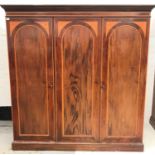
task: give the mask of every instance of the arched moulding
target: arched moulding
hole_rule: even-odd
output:
[[[61,38],[65,31],[72,26],[82,26],[88,28],[95,37],[98,35],[98,22],[94,21],[70,21],[72,22],[68,21],[59,21],[58,24],[58,34],[60,38]]]
[[[9,21],[9,27],[10,35],[13,35],[15,31],[19,29],[21,27],[25,25],[30,25],[35,26],[41,29],[43,30],[41,31],[43,31],[47,34],[49,35],[49,22],[47,21],[38,21],[40,20],[36,21],[27,20],[23,21]]]
[[[108,55],[108,77],[107,86],[108,84],[107,91],[107,110],[108,108],[107,121],[106,119],[108,125],[107,130],[107,135],[109,138],[126,137],[134,137],[138,136],[139,123],[138,117],[141,104],[139,100],[140,89],[139,88],[141,73],[141,59],[144,47],[143,40],[144,42],[144,35],[143,31],[137,24],[133,23],[119,23],[114,25],[111,29],[107,35],[107,47],[106,47]],[[133,92],[134,89],[134,94]]]
[[[146,37],[147,26],[147,22],[145,21],[133,21],[135,22],[131,21],[125,22],[126,21],[119,22],[121,21],[107,21],[106,24],[106,37],[108,37],[108,36],[112,31],[114,29],[120,26],[126,25],[131,26],[132,26],[140,32],[143,38]]]
[[[139,34],[140,32],[140,34],[142,38],[142,40],[145,36],[146,30],[145,31],[146,27],[145,28],[143,26],[142,29],[139,25],[141,24],[132,23],[118,22],[114,22],[114,23],[110,25],[110,26],[106,32],[106,38],[108,39],[110,35],[113,31],[114,30],[120,27],[126,26],[134,28]],[[146,26],[146,22],[143,23],[145,23],[145,27]]]

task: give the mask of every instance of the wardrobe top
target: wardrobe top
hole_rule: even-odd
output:
[[[72,11],[121,11],[126,12],[130,11],[139,12],[150,12],[155,6],[155,5],[1,5],[2,9],[3,7],[6,12],[32,12],[39,11],[43,12],[54,11],[67,11],[65,12]]]

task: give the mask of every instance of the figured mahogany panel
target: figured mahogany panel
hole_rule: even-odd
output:
[[[14,40],[14,46],[16,54],[16,58],[18,85],[18,99],[20,115],[20,125],[21,133],[26,134],[46,134],[48,133],[47,106],[47,76],[46,65],[47,46],[47,42],[45,34],[39,29],[37,27],[27,25],[29,26],[24,26],[20,29],[16,33]]]
[[[78,23],[76,20],[76,23],[69,21],[69,23],[65,21],[65,27],[62,29],[62,26],[58,26],[61,27],[61,31],[57,39],[58,40],[59,48],[56,52],[61,55],[61,69],[59,74],[60,78],[58,82],[60,86],[61,95],[63,96],[58,97],[63,99],[58,102],[61,109],[61,118],[62,120],[60,125],[62,129],[59,134],[62,134],[62,137],[86,137],[84,136],[90,137],[94,137],[96,130],[99,129],[97,124],[98,124],[99,119],[97,116],[98,111],[97,111],[99,103],[97,101],[96,94],[95,96],[96,89],[94,85],[95,73],[94,69],[97,69],[97,64],[95,64],[98,52],[97,50],[96,39],[97,37],[95,31],[84,21]],[[94,21],[93,24],[98,25],[98,21]],[[72,139],[74,142],[77,139]],[[60,120],[60,114],[59,117]]]
[[[113,27],[107,38],[108,54],[108,72],[107,95],[107,137],[133,137],[137,136],[138,128],[139,111],[140,107],[139,98],[140,70],[141,66],[141,56],[143,48],[142,40],[143,42],[141,31],[134,25],[124,24]]]
[[[92,91],[93,69],[93,64],[92,66],[93,60],[92,61],[93,55],[93,38],[92,34],[89,29],[81,26],[76,25],[69,28],[64,34],[63,39],[62,37],[63,47],[63,77],[65,78],[63,82],[63,86],[65,90],[63,95],[64,101],[63,102],[64,110],[64,121],[65,119],[64,128],[64,134],[67,135],[80,135],[78,134],[91,135],[92,133],[92,113],[91,115],[92,109],[92,99],[93,95],[91,89]],[[68,44],[71,39],[72,41],[68,46]]]
[[[16,138],[24,137],[21,139],[26,139],[30,138],[31,140],[48,139],[45,137],[49,137],[53,131],[51,127],[52,114],[51,107],[53,101],[52,100],[49,106],[49,101],[48,92],[52,90],[48,90],[48,78],[53,69],[48,73],[47,70],[49,66],[47,59],[49,48],[48,39],[49,26],[47,25],[48,21],[42,22],[44,21],[38,21],[39,24],[32,22],[27,22],[17,21],[16,27],[15,25],[16,21],[9,22],[12,45],[14,56],[10,60],[10,64],[12,68],[12,75],[11,80],[15,79],[16,88],[12,82],[12,90],[15,88],[17,89],[11,92],[17,96],[13,96],[13,107],[17,107],[13,109],[14,117],[15,121],[16,129],[15,128]],[[14,29],[11,27],[13,22]],[[46,29],[44,29],[44,25],[46,25]],[[10,56],[13,56],[10,52]],[[15,75],[13,72],[15,70]]]

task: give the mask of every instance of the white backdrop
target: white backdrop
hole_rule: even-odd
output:
[[[10,87],[9,77],[8,62],[7,48],[6,35],[5,18],[5,14],[4,9],[0,8],[0,106],[11,106]],[[151,15],[152,13],[151,24],[150,35],[149,52],[148,65],[147,80],[146,99],[145,118],[147,122],[149,118],[151,113],[152,101],[153,84],[154,76],[155,56],[155,9],[153,9]],[[145,0],[130,0],[129,2],[124,0],[117,0],[117,4],[115,0],[106,0],[108,1],[100,0],[77,0],[79,1],[73,0],[75,1],[67,0],[63,0],[63,3],[62,2],[62,0],[57,0],[52,2],[51,0],[33,0],[33,4],[31,0],[26,0],[26,2],[22,2],[21,0],[8,0],[2,1],[0,0],[0,4],[29,4],[33,5],[42,4],[90,4],[103,4],[116,4],[114,5],[123,4],[129,4],[133,5],[133,4],[137,5],[144,4],[150,5],[148,4],[154,4],[155,6],[155,0]]]

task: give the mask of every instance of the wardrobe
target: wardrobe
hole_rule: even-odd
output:
[[[62,5],[2,5],[6,12],[8,47],[11,88],[14,140],[11,147],[15,150],[91,150],[114,151],[143,151],[143,127],[145,92],[148,48],[150,17],[151,9],[155,6],[144,5],[140,6],[98,5]]]

